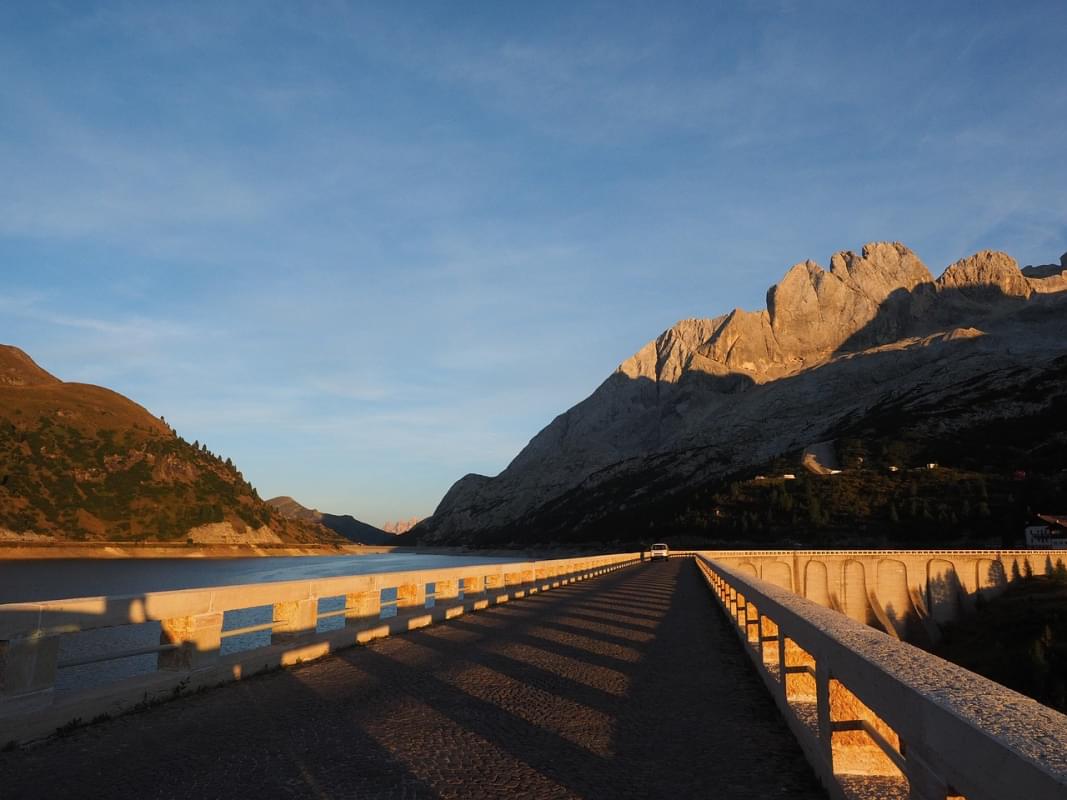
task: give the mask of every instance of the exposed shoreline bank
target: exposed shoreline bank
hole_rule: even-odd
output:
[[[218,559],[258,557],[305,557],[354,556],[395,553],[414,555],[501,557],[507,559],[519,557],[538,558],[561,558],[591,553],[575,548],[480,549],[461,546],[454,547],[341,544],[197,544],[193,545],[157,543],[115,542],[20,542],[0,541],[0,561],[63,559],[161,559],[165,558]]]
[[[0,542],[0,560],[163,558],[226,558],[362,555],[398,552],[413,552],[414,548],[387,546],[315,544],[199,544],[195,545],[155,543],[117,542],[40,542],[26,543]]]

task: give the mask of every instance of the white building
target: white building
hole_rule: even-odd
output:
[[[1039,514],[1034,516],[1025,528],[1026,547],[1040,549],[1067,549],[1067,517],[1061,516]]]

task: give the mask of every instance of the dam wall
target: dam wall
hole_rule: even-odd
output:
[[[939,638],[939,626],[973,607],[978,598],[998,595],[1011,582],[1030,575],[1046,575],[1067,563],[1067,550],[860,550],[854,551],[808,550],[730,551],[702,551],[701,554],[742,574],[753,576],[897,637],[913,641]]]

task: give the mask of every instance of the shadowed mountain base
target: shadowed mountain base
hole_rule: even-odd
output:
[[[34,748],[0,754],[0,783],[5,800],[36,797],[213,798],[311,797],[316,798],[722,798],[825,797],[807,764],[690,560],[674,560],[630,569],[464,617],[442,625],[352,649],[305,666],[252,679],[84,729]]]

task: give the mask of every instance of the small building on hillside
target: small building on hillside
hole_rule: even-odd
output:
[[[1039,514],[1032,517],[1025,529],[1026,547],[1040,549],[1067,549],[1067,515],[1055,515]]]

